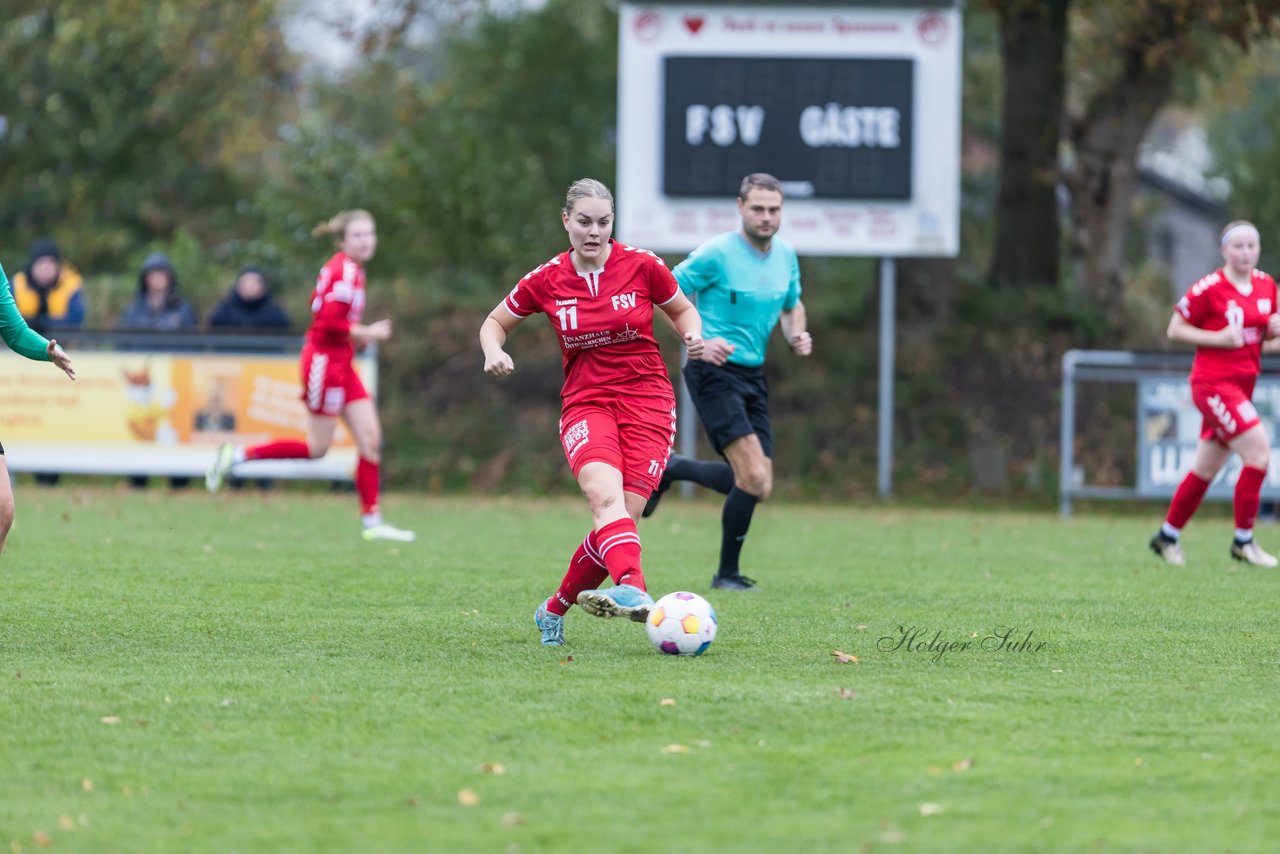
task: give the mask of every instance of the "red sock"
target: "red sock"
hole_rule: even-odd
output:
[[[1245,465],[1241,471],[1236,486],[1233,500],[1235,523],[1236,529],[1249,530],[1253,528],[1260,505],[1260,491],[1266,475],[1266,470]]]
[[[1209,485],[1209,481],[1202,479],[1193,472],[1189,472],[1176,490],[1165,521],[1172,527],[1181,530],[1190,519],[1200,504]]]
[[[249,447],[245,449],[245,460],[282,459],[305,459],[310,458],[309,448],[306,442],[298,440],[280,440]]]
[[[378,512],[379,486],[379,463],[360,457],[357,462],[355,478],[355,485],[360,501],[362,514],[367,515]]]
[[[576,601],[577,595],[584,590],[597,588],[609,574],[598,559],[594,541],[596,532],[592,531],[587,536],[571,558],[565,575],[556,593],[547,601],[546,606],[549,612],[563,616]]]
[[[646,590],[645,580],[641,568],[641,544],[635,524],[629,516],[608,524],[597,530],[595,539],[603,563],[615,584],[628,584]]]

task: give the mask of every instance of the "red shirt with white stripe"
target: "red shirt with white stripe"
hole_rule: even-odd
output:
[[[563,406],[586,402],[611,400],[620,394],[670,400],[674,394],[653,330],[653,308],[667,303],[681,293],[677,281],[659,257],[650,252],[611,240],[609,258],[601,269],[581,274],[574,268],[570,249],[525,275],[503,302],[508,312],[522,319],[537,313],[547,314],[561,347],[565,379],[561,394]]]
[[[1255,378],[1260,372],[1261,349],[1270,315],[1276,311],[1277,285],[1271,276],[1256,269],[1251,272],[1248,290],[1240,290],[1227,279],[1222,267],[1193,285],[1177,303],[1174,309],[1188,322],[1201,329],[1216,331],[1231,325],[1242,327],[1244,346],[1235,348],[1197,347],[1190,376],[1191,383]]]
[[[350,336],[350,326],[360,323],[365,301],[365,272],[361,265],[339,251],[321,268],[311,300],[312,322],[307,333],[308,342],[333,358],[353,358],[354,352]]]

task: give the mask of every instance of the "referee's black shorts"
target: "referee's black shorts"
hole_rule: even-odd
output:
[[[753,433],[758,434],[765,456],[772,458],[772,438],[768,407],[768,386],[763,366],[747,367],[727,363],[721,367],[706,362],[689,360],[683,370],[689,391],[707,435],[718,453],[722,454],[725,447],[734,440]]]

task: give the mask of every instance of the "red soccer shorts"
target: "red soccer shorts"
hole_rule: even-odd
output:
[[[1200,382],[1192,383],[1192,401],[1203,415],[1201,439],[1212,439],[1225,447],[1233,439],[1259,423],[1261,419],[1251,401],[1252,394],[1257,377],[1245,380]]]
[[[309,412],[317,415],[338,416],[347,404],[370,397],[351,360],[341,355],[335,356],[318,349],[309,343],[303,347],[300,361],[302,384],[302,398]]]
[[[669,399],[616,399],[606,403],[586,403],[569,406],[561,413],[560,430],[563,448],[575,479],[586,462],[603,462],[623,472],[623,489],[646,497],[655,490],[668,462],[675,433],[676,415],[673,401]]]

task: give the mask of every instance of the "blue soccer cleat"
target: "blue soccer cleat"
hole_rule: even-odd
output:
[[[578,594],[577,603],[588,613],[603,618],[624,617],[637,622],[645,622],[654,601],[648,593],[631,585],[623,584],[607,589],[587,590]]]
[[[535,624],[541,632],[541,644],[546,645],[565,645],[563,616],[554,614],[548,611],[545,602],[538,606],[535,612]]]

